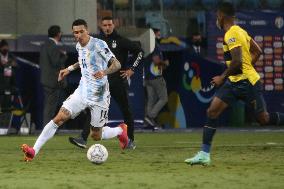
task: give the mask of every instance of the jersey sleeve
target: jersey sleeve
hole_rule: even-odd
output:
[[[107,42],[105,42],[101,40],[96,44],[96,48],[100,56],[107,62],[110,62],[108,61],[112,58],[115,58],[115,56],[111,51],[106,43]]]
[[[241,37],[240,35],[242,34],[235,32],[237,31],[230,31],[228,32],[227,32],[224,39],[226,44],[227,44],[229,50],[233,50],[231,49],[242,46],[241,41]]]

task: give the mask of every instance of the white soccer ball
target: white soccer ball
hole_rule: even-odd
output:
[[[97,164],[101,164],[105,162],[107,160],[108,156],[108,152],[107,150],[103,145],[99,144],[95,144],[93,145],[88,149],[87,154],[87,158],[93,163]]]

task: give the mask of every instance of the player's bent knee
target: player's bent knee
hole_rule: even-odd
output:
[[[269,114],[266,112],[262,113],[257,117],[257,119],[258,123],[262,125],[267,125],[269,122]]]
[[[91,138],[96,141],[97,141],[101,140],[102,136],[102,132],[101,128],[97,127],[92,127],[91,130],[92,130],[91,134]]]
[[[56,125],[60,126],[68,120],[70,119],[70,113],[64,113],[60,111],[59,112],[56,116],[55,116],[53,120]]]

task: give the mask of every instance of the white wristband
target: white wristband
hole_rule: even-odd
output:
[[[67,68],[70,72],[74,70],[75,70],[73,65],[68,66]]]

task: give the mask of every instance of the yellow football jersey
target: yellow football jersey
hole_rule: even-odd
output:
[[[227,66],[229,66],[231,62],[232,58],[230,52],[233,48],[237,47],[241,47],[242,55],[242,65],[241,69],[238,74],[233,76],[229,76],[229,80],[232,82],[236,82],[241,80],[248,79],[253,86],[260,78],[259,74],[256,71],[251,63],[252,60],[250,52],[250,42],[251,38],[245,30],[240,27],[236,25],[234,25],[225,33],[223,46],[224,54],[224,59],[226,62]]]

